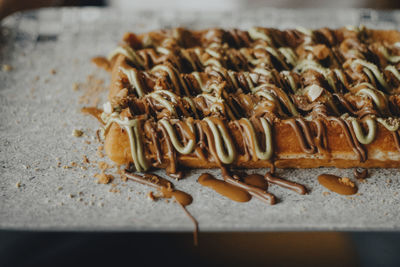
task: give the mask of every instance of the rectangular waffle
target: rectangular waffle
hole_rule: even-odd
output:
[[[212,168],[230,166],[245,168],[280,167],[311,168],[323,166],[333,166],[341,168],[358,167],[400,167],[399,117],[400,113],[400,33],[396,31],[373,30],[362,27],[346,27],[334,30],[325,28],[313,30],[306,29],[282,30],[255,27],[247,31],[215,29],[196,31],[179,28],[152,32],[139,35],[128,33],[123,38],[124,43],[109,54],[112,79],[108,102],[104,106],[102,118],[105,124],[105,150],[110,159],[119,164],[130,164],[136,171],[145,171],[151,168],[165,168],[169,174],[179,174],[182,168]]]

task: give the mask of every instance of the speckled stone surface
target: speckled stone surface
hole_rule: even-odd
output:
[[[106,55],[119,41],[125,31],[141,32],[164,27],[182,26],[197,28],[216,26],[245,28],[256,25],[284,28],[297,26],[314,27],[328,26],[333,27],[361,23],[378,28],[400,28],[400,12],[381,13],[368,10],[287,10],[265,9],[253,11],[221,13],[169,12],[161,13],[88,8],[84,9],[48,9],[13,15],[2,22],[0,41],[0,64],[12,65],[12,71],[0,71],[0,229],[64,230],[131,230],[190,231],[194,227],[178,205],[163,201],[153,202],[145,196],[151,189],[142,185],[115,179],[116,186],[96,184],[93,176],[98,170],[93,161],[107,161],[96,156],[97,144],[94,131],[100,127],[95,119],[82,115],[79,111],[84,104],[77,102],[84,90],[73,91],[73,83],[84,83],[88,75],[92,74],[99,79],[104,79],[107,87],[109,80],[108,74],[90,63],[91,58],[98,55]],[[397,169],[373,169],[367,183],[358,183],[360,195],[350,198],[332,193],[326,196],[322,193],[327,191],[318,184],[316,176],[325,172],[352,177],[352,170],[320,169],[309,170],[277,170],[281,176],[305,184],[311,193],[304,196],[271,185],[269,190],[279,198],[278,205],[270,206],[254,198],[246,203],[233,202],[198,184],[196,180],[201,171],[193,171],[183,180],[174,183],[176,188],[189,192],[195,201],[187,208],[198,219],[201,231],[232,231],[320,230],[400,230],[400,180]],[[85,134],[79,138],[72,135],[74,129],[82,130]],[[89,165],[81,162],[84,154],[93,162]],[[78,166],[70,168],[71,162],[76,162]],[[218,176],[219,171],[210,171]],[[80,166],[88,166],[85,171]],[[266,170],[256,170],[262,174]]]

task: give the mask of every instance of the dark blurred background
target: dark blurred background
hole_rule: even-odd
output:
[[[400,233],[356,232],[340,233],[336,232],[248,233],[200,233],[198,247],[193,246],[192,233],[118,233],[58,232],[4,231],[0,232],[0,267],[17,266],[151,266],[159,265],[190,266],[400,266]],[[152,9],[209,10],[220,11],[263,6],[289,8],[300,8],[319,7],[391,9],[400,8],[400,0],[382,0],[378,1],[368,0],[304,0],[300,1],[288,0],[219,0],[188,0],[150,0],[142,1],[120,0],[39,0],[35,1],[7,0],[0,0],[0,19],[16,11],[44,6],[109,6],[127,9]]]

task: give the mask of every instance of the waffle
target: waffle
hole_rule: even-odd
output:
[[[219,168],[229,167],[252,168],[313,168],[323,166],[333,166],[341,168],[360,167],[400,167],[399,117],[400,113],[400,33],[396,31],[374,30],[363,27],[346,27],[334,30],[325,28],[313,30],[301,28],[286,30],[255,27],[246,31],[238,30],[211,29],[196,31],[179,28],[142,34],[126,33],[123,38],[123,43],[109,54],[112,79],[108,102],[104,106],[102,118],[104,122],[105,150],[110,159],[119,164],[128,164],[136,171],[146,171],[152,168],[165,168],[169,174],[179,174],[183,168]]]

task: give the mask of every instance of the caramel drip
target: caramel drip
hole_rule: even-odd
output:
[[[93,57],[91,61],[98,67],[103,69],[107,71],[111,71],[111,65],[107,58],[103,57]]]
[[[259,174],[251,174],[249,175],[248,175],[243,178],[243,182],[249,185],[257,187],[263,190],[267,190],[268,188],[268,182],[263,178],[265,177]]]
[[[139,175],[131,173],[125,171],[125,174],[128,179],[157,189],[161,193],[163,198],[173,198],[179,203],[183,206],[186,206],[191,204],[193,200],[190,195],[182,191],[174,189],[173,184],[167,180],[157,175],[147,173],[143,175]]]
[[[347,178],[342,178],[338,176],[329,174],[323,174],[318,176],[318,180],[321,185],[333,192],[343,195],[351,195],[356,194],[358,190],[354,183],[352,182]]]
[[[301,147],[302,148],[304,152],[311,154],[316,152],[316,148],[313,142],[309,128],[306,122],[301,118],[297,118],[295,119],[289,119],[284,122],[288,123],[291,126],[296,134],[297,137]],[[302,129],[299,128],[298,124],[301,124],[300,125]]]
[[[208,187],[209,187],[214,190],[218,193],[232,200],[239,202],[246,202],[250,201],[251,197],[249,193],[242,189],[236,186],[224,181],[216,179],[211,175],[207,173],[204,173],[199,177],[197,181],[202,185]]]
[[[260,188],[260,187],[242,182],[238,176],[236,175],[231,176],[227,169],[223,167],[221,169],[223,178],[226,182],[233,185],[245,190],[251,195],[261,200],[270,204],[270,205],[274,205],[276,203],[276,199],[275,196],[267,192],[266,189]],[[254,178],[250,178],[250,180],[252,179],[254,183]],[[265,187],[265,185],[262,186]]]
[[[101,118],[101,115],[103,112],[104,111],[95,107],[83,107],[81,110],[82,113],[86,114],[91,115],[97,119],[101,124],[104,124],[104,122]]]
[[[124,174],[127,179],[155,188],[162,194],[162,198],[173,199],[175,200],[192,222],[194,226],[193,237],[194,245],[197,246],[198,242],[198,223],[196,219],[192,216],[186,208],[186,206],[191,204],[193,200],[192,196],[185,192],[178,190],[174,189],[174,185],[167,180],[157,175],[148,173],[143,175],[139,175],[131,173],[125,171]]]
[[[274,176],[269,172],[268,171],[265,175],[265,180],[266,178],[269,183],[275,184],[284,188],[286,188],[293,191],[298,193],[302,195],[307,194],[307,189],[303,185]]]

